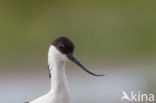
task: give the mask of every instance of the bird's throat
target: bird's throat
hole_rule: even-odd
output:
[[[62,92],[66,92],[64,91],[68,92],[67,79],[66,80],[65,66],[65,62],[57,62],[56,64],[55,60],[53,63],[49,64],[49,68],[51,77],[50,79],[51,85],[50,93],[51,92],[55,94],[58,94]]]

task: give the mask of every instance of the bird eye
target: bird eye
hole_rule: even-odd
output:
[[[59,47],[59,49],[63,49],[64,47],[64,45],[60,44]]]

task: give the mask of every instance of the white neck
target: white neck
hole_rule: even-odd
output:
[[[69,103],[69,93],[67,81],[66,76],[65,70],[65,66],[67,59],[67,57],[56,49],[54,46],[51,46],[49,49],[48,57],[49,71],[50,69],[51,79],[51,88],[49,92],[50,95],[55,96],[55,98],[58,98],[62,100],[63,101],[59,101],[59,103]],[[57,102],[58,101],[54,102],[57,103]]]
[[[66,78],[65,69],[65,64],[68,59],[65,55],[58,51],[54,46],[50,46],[48,56],[48,61],[49,69],[51,76],[51,86],[50,91],[46,94],[38,98],[33,101],[29,102],[32,103],[70,103],[68,87]]]
[[[50,92],[56,92],[54,93],[58,92],[62,92],[60,90],[67,88],[67,81],[65,71],[65,62],[57,62],[53,60],[49,65],[49,67],[51,76],[50,80],[51,78],[51,87]]]

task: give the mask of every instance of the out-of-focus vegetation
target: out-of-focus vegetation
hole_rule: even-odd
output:
[[[0,3],[0,56],[3,57],[26,55],[44,54],[44,57],[47,52],[48,46],[51,40],[60,35],[66,36],[72,39],[76,46],[76,52],[79,52],[79,54],[100,54],[100,56],[111,55],[115,56],[118,55],[129,55],[133,54],[138,55],[155,55],[156,49],[156,10],[155,1],[149,0],[133,0],[129,1],[103,0],[65,0],[67,1],[59,0],[1,0]]]

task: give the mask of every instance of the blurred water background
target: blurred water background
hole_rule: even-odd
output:
[[[20,0],[1,0],[0,3],[0,97],[1,103],[23,103],[26,101],[32,100],[48,92],[49,88],[49,84],[47,60],[47,53],[51,40],[61,35],[68,37],[76,44],[75,55],[89,70],[99,73],[104,73],[108,76],[102,77],[94,77],[87,74],[78,67],[69,61],[66,66],[66,70],[71,91],[72,103],[121,103],[122,91],[125,90],[128,94],[132,91],[146,93],[151,93],[156,94],[156,19],[156,2],[151,0],[134,0],[128,1],[118,0],[120,1],[112,0],[65,0],[67,1],[59,0],[26,0],[28,1]]]

